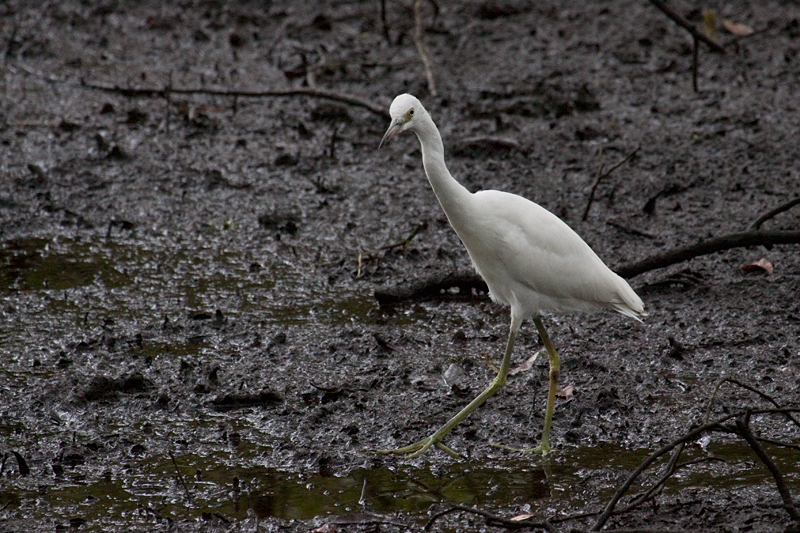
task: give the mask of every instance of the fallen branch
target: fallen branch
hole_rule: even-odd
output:
[[[596,190],[600,182],[607,177],[614,171],[628,161],[640,150],[641,146],[637,146],[632,152],[619,162],[606,171],[603,171],[602,166],[600,173],[592,187],[589,196],[586,207],[582,216],[582,220],[587,220],[588,214],[593,201]]]
[[[438,92],[436,86],[433,74],[433,62],[423,40],[423,35],[421,15],[421,10],[422,0],[415,0],[414,7],[414,17],[415,23],[414,42],[423,64],[424,69],[428,84],[429,91],[432,96],[437,96]],[[434,8],[438,11],[438,6],[434,3]]]
[[[161,89],[149,87],[124,87],[96,82],[81,80],[81,86],[100,91],[117,93],[129,97],[165,97],[176,94],[197,94],[219,96],[260,98],[265,97],[283,97],[302,96],[332,100],[364,108],[384,118],[387,114],[386,108],[353,95],[323,89],[306,87],[258,91],[166,87]]]
[[[748,230],[758,230],[763,223],[781,213],[788,210],[797,205],[800,204],[800,196],[799,196],[773,209],[762,215],[750,224]]]
[[[408,287],[395,287],[376,290],[374,295],[380,306],[387,306],[410,300],[424,300],[433,298],[456,299],[463,299],[465,294],[471,294],[472,290],[487,293],[488,287],[481,277],[476,274],[460,274],[456,273],[433,278],[416,283]],[[459,292],[456,296],[449,291],[454,288],[458,288]]]
[[[649,0],[653,5],[680,26],[687,30],[695,39],[701,41],[715,51],[721,53],[726,53],[726,49],[722,46],[697,29],[696,27],[667,5],[661,0]]]
[[[761,245],[790,244],[800,244],[800,231],[747,231],[708,239],[692,245],[677,248],[664,253],[655,255],[640,261],[622,266],[616,269],[617,274],[625,278],[631,278],[646,272],[689,260],[699,256],[706,255],[733,248]]]

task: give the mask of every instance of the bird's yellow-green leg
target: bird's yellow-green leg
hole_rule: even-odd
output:
[[[542,438],[542,443],[538,446],[528,451],[547,455],[551,450],[549,438],[554,408],[555,399],[560,370],[560,359],[540,318],[536,316],[533,320],[537,328],[539,335],[543,342],[548,353],[549,359],[549,387]]]
[[[417,457],[434,445],[438,447],[454,457],[460,457],[457,453],[441,443],[442,438],[447,434],[457,425],[503,387],[506,381],[517,330],[519,326],[515,327],[512,323],[512,328],[509,335],[506,350],[499,370],[496,376],[489,386],[471,402],[437,431],[425,439],[405,447],[389,450],[378,450],[377,453],[384,454],[409,454],[410,458]]]

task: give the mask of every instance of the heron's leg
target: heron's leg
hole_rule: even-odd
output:
[[[542,439],[542,443],[531,451],[545,455],[549,454],[551,449],[549,439],[557,387],[560,371],[560,359],[558,354],[554,347],[540,318],[536,316],[533,320],[537,328],[539,335],[543,342],[548,353],[549,359],[549,386]]]
[[[508,338],[506,350],[502,360],[500,368],[496,376],[489,386],[471,402],[439,429],[427,438],[405,447],[389,450],[378,450],[377,453],[384,454],[410,454],[410,457],[416,457],[423,453],[433,445],[438,447],[454,457],[460,457],[457,453],[441,443],[441,439],[470,414],[503,387],[506,381],[510,364],[511,355],[519,325],[516,320],[512,319],[512,326]]]

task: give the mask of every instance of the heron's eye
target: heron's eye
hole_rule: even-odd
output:
[[[408,113],[410,115],[408,116],[413,116],[414,112],[414,110],[415,109],[411,108]]]

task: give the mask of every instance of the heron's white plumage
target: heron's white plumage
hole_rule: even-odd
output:
[[[577,233],[557,217],[542,207],[522,197],[501,191],[489,190],[471,193],[454,179],[446,168],[441,137],[429,114],[415,97],[405,94],[397,97],[389,110],[397,132],[410,130],[417,134],[422,146],[423,164],[430,183],[451,224],[464,244],[477,271],[486,281],[493,299],[510,306],[517,321],[547,313],[584,312],[606,307],[637,319],[645,314],[642,301],[624,280],[609,269]]]

